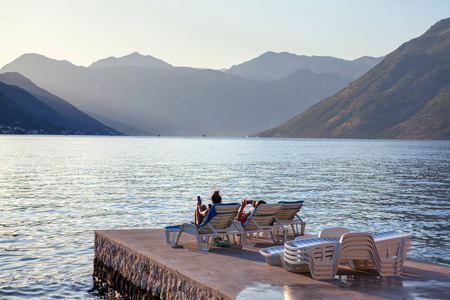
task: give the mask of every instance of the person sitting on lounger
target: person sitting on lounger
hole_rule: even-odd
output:
[[[241,222],[241,224],[244,224],[247,220],[250,215],[252,215],[256,208],[261,204],[266,204],[266,202],[262,200],[256,201],[252,200],[248,200],[244,199],[239,210],[235,219]],[[253,206],[250,212],[243,214],[244,208],[249,204],[250,204]]]
[[[196,206],[195,215],[195,223],[196,225],[200,225],[205,217],[209,210],[206,206],[207,205],[202,204],[200,197],[198,197],[197,208]],[[220,195],[220,191],[219,190],[215,190],[211,196],[211,200],[212,204],[214,204],[221,203],[222,199]]]

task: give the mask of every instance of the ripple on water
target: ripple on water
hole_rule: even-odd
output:
[[[244,198],[274,202],[281,200],[305,200],[301,215],[307,221],[307,233],[317,233],[325,227],[345,226],[352,230],[373,232],[377,231],[398,230],[413,233],[415,250],[410,254],[415,257],[448,264],[450,202],[448,198],[450,182],[449,174],[450,142],[309,140],[157,138],[105,137],[33,137],[12,136],[0,138],[0,250],[0,298],[81,299],[101,297],[87,292],[93,288],[92,271],[94,229],[157,228],[192,220],[196,196],[200,195],[207,201],[213,189],[220,189],[225,202],[239,202]]]

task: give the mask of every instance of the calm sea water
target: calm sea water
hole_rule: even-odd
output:
[[[99,298],[90,291],[93,287],[93,249],[94,229],[159,228],[192,219],[196,195],[208,198],[214,189],[220,189],[225,202],[239,202],[244,198],[273,202],[281,200],[305,200],[302,217],[307,221],[306,233],[318,233],[322,228],[344,226],[351,230],[373,232],[391,230],[413,233],[415,249],[409,256],[449,265],[448,251],[450,244],[450,141],[316,140],[284,139],[104,137],[49,136],[0,136],[0,298],[78,299]]]

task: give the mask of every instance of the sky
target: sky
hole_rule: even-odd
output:
[[[0,68],[26,53],[36,53],[58,60],[67,60],[78,66],[88,66],[99,59],[124,56],[134,52],[155,57],[173,65],[200,68],[223,69],[250,60],[268,51],[293,53],[299,55],[331,56],[351,60],[367,55],[377,57],[386,55],[398,48],[401,44],[421,35],[439,20],[450,17],[450,0],[291,0],[220,0],[4,0],[0,0]]]

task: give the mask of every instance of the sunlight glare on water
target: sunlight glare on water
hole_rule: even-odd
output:
[[[94,229],[159,228],[192,220],[197,194],[208,199],[214,189],[219,189],[225,202],[240,202],[243,198],[273,202],[284,200],[305,200],[301,215],[307,222],[306,232],[315,234],[325,227],[345,226],[354,231],[374,232],[396,230],[413,233],[415,250],[409,256],[431,261],[448,264],[450,203],[449,199],[450,175],[450,141],[316,140],[286,139],[111,137],[45,136],[0,136],[0,298],[75,299],[97,298],[87,292],[93,287],[92,273]]]

